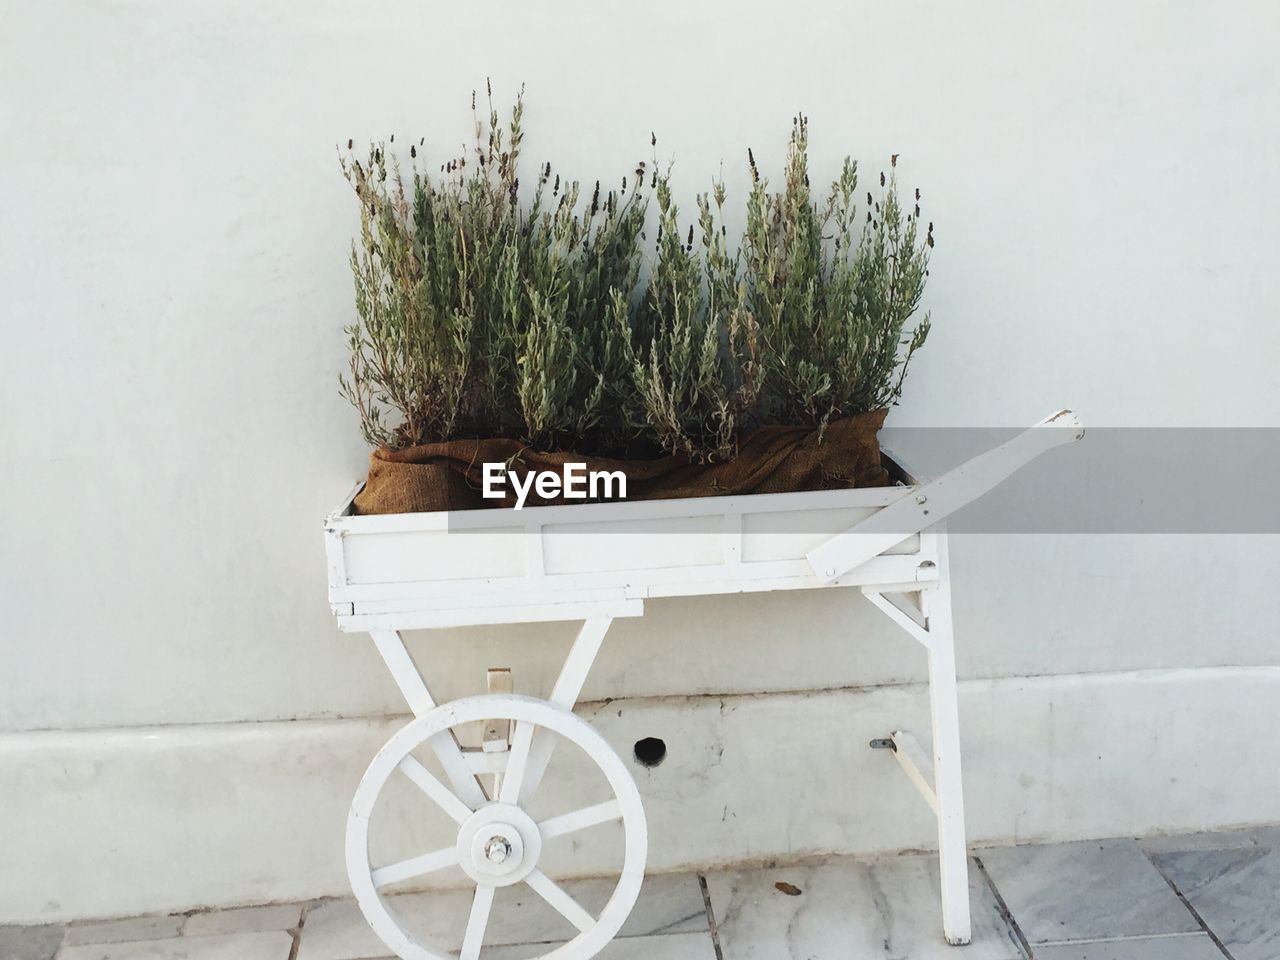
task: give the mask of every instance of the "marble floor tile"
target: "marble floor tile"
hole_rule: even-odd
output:
[[[652,936],[641,936],[616,939],[608,944],[597,956],[597,960],[716,960],[713,942],[708,932]],[[484,949],[481,955],[482,960],[527,960],[553,949],[556,943],[538,945],[528,944],[501,946]]]
[[[302,908],[301,904],[273,905],[209,911],[192,914],[182,926],[181,933],[185,936],[209,936],[233,933],[247,933],[291,930],[299,925]]]
[[[176,937],[186,917],[180,914],[146,916],[114,920],[73,923],[68,929],[64,944],[68,946],[154,940]]]
[[[1131,840],[1105,840],[1050,845],[992,848],[975,851],[1029,943],[1086,940],[1198,932],[1201,928],[1137,844]]]
[[[1137,841],[1141,849],[1149,855],[1197,850],[1219,850],[1231,848],[1246,848],[1258,846],[1260,837],[1266,832],[1257,828],[1203,833],[1162,835],[1142,838]]]
[[[648,876],[636,905],[620,933],[622,938],[704,931],[708,929],[704,903],[696,874]],[[387,949],[368,926],[353,900],[319,903],[308,912],[303,928],[298,960],[358,960],[386,955]],[[557,941],[573,931],[565,920],[527,887],[522,884],[499,891],[484,942],[494,945]],[[472,897],[471,889],[407,895],[393,899],[412,935],[443,950],[459,949]],[[614,888],[614,880],[566,881],[565,888],[590,912],[597,916]]]
[[[288,960],[293,946],[293,937],[283,932],[267,932],[205,937],[182,937],[136,942],[101,944],[87,944],[62,948],[57,960]]]
[[[818,865],[708,874],[708,885],[725,960],[810,960],[816,958],[894,957],[915,960],[959,960],[959,955],[942,937],[936,856],[897,857],[868,862],[835,858]],[[1017,960],[1025,956],[999,911],[994,897],[977,867],[969,869],[974,941],[962,951],[964,960]]]
[[[1274,960],[1280,956],[1280,834],[1276,831],[1261,831],[1254,836],[1258,843],[1250,847],[1231,846],[1216,850],[1198,846],[1194,849],[1151,854],[1154,863],[1177,888],[1236,960]]]
[[[1225,960],[1222,953],[1206,934],[1178,934],[1161,937],[1147,937],[1112,940],[1091,941],[1035,946],[1034,960]]]
[[[0,959],[5,960],[52,960],[63,939],[65,928],[60,925],[42,925],[38,926],[0,926]]]

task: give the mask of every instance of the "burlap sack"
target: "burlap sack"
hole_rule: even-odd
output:
[[[372,455],[367,484],[354,501],[355,512],[362,514],[422,512],[515,506],[516,499],[509,484],[502,485],[508,495],[503,500],[482,497],[483,465],[487,462],[503,463],[514,473],[549,470],[560,474],[565,463],[585,463],[587,470],[622,471],[627,475],[627,501],[837,489],[886,485],[889,479],[881,463],[877,434],[888,412],[883,410],[832,421],[818,443],[818,431],[804,427],[763,427],[741,438],[738,455],[724,462],[702,465],[674,455],[650,460],[616,460],[583,456],[569,452],[541,452],[509,439],[457,440],[396,450],[378,449]],[[524,506],[590,502],[579,499],[542,499],[531,488]]]

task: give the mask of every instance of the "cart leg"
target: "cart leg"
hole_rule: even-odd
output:
[[[580,694],[588,673],[600,649],[613,620],[612,616],[598,616],[587,619],[581,627],[552,690],[550,702],[563,709],[571,711]],[[519,791],[519,801],[528,804],[540,784],[555,748],[555,739],[546,731],[536,731],[529,747],[529,759]]]
[[[928,656],[932,738],[932,759],[927,756],[914,737],[904,731],[895,731],[891,737],[873,740],[872,747],[893,747],[897,760],[937,817],[944,938],[952,945],[969,944],[971,937],[967,850],[962,786],[957,689],[946,533],[940,524],[936,529],[939,576],[937,583],[920,591],[920,607],[914,606],[901,590],[890,594],[866,587],[863,594],[878,608],[926,648]]]
[[[928,648],[929,680],[931,708],[934,781],[936,796],[944,936],[949,944],[969,944],[971,937],[967,850],[962,782],[957,689],[946,534],[940,530],[939,543],[940,580],[934,590],[926,591],[924,600],[930,641]]]

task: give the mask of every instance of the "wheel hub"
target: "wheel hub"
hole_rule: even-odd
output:
[[[512,852],[512,844],[504,837],[495,837],[486,844],[484,852],[491,863],[498,865],[504,863]]]
[[[457,840],[460,867],[477,883],[492,886],[507,886],[523,880],[536,866],[542,843],[541,836],[534,821],[520,807],[510,804],[490,803],[475,811],[460,827]]]

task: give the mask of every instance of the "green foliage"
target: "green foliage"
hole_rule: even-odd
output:
[[[868,193],[866,219],[857,235],[857,166],[847,158],[822,208],[811,197],[807,158],[807,119],[798,116],[793,125],[782,190],[773,193],[750,159],[753,180],[743,247],[750,301],[757,314],[767,361],[767,377],[762,400],[765,417],[777,422],[824,426],[831,418],[882,408],[897,401],[909,359],[924,342],[930,326],[927,314],[903,343],[904,326],[919,306],[927,273],[927,246],[932,247],[932,225],[924,243],[917,243],[919,207],[903,216],[894,178],[881,175],[881,200]]]
[[[522,416],[523,438],[544,447],[579,443],[607,447],[622,443],[622,423],[605,417],[618,382],[626,376],[617,328],[611,322],[614,291],[629,291],[637,286],[640,261],[638,238],[644,224],[645,206],[637,188],[627,197],[626,187],[601,197],[598,182],[590,204],[580,218],[577,214],[578,184],[571,184],[555,204],[555,210],[542,210],[543,196],[551,171],[545,166],[531,214],[529,276],[526,284],[529,312],[523,342],[516,346],[515,393]]]
[[[423,170],[416,145],[409,148],[414,167],[408,184],[383,143],[371,147],[365,162],[345,157],[340,163],[361,204],[361,232],[350,257],[356,284],[357,321],[348,328],[352,363],[341,389],[359,410],[365,437],[371,443],[396,447],[460,437],[518,436],[545,449],[587,438],[616,443],[621,426],[604,418],[607,386],[620,372],[621,357],[612,323],[612,292],[636,286],[645,203],[635,188],[628,197],[596,186],[590,204],[579,210],[580,184],[553,177],[549,163],[540,170],[533,205],[526,213],[519,206],[522,102],[518,99],[505,130],[491,106],[486,123],[476,118],[474,149],[442,165],[438,179]]]
[[[738,280],[737,260],[728,255],[724,228],[717,223],[724,203],[724,186],[715,185],[716,214],[707,195],[698,196],[702,255],[694,253],[694,227],[690,224],[687,240],[680,236],[677,208],[672,199],[669,174],[655,178],[658,207],[657,259],[635,319],[633,337],[623,340],[631,370],[634,393],[628,405],[634,423],[666,450],[699,459],[725,459],[733,454],[739,421],[754,408],[759,382],[757,328]],[[620,295],[614,299],[617,328],[624,333],[630,328],[626,303]]]
[[[866,220],[859,223],[856,167],[848,160],[821,206],[809,194],[806,120],[796,119],[781,191],[772,193],[750,157],[752,184],[740,251],[724,226],[725,189],[719,182],[697,200],[697,223],[682,231],[669,177],[640,164],[613,189],[585,191],[543,164],[526,210],[521,203],[522,98],[518,98],[505,125],[490,103],[469,150],[429,173],[416,145],[409,146],[411,169],[403,174],[392,144],[373,144],[362,161],[349,152],[339,161],[360,202],[360,232],[351,250],[357,318],[347,329],[352,356],[341,390],[357,408],[367,442],[395,447],[466,437],[515,437],[543,449],[571,448],[587,454],[614,453],[639,443],[705,461],[732,456],[740,430],[763,423],[825,425],[831,418],[880,408],[898,400],[907,364],[928,333],[928,316],[905,332],[923,294],[933,225],[920,242],[918,204],[904,214],[893,177],[882,177],[879,201],[867,194]],[[656,195],[656,235],[649,275],[642,281],[648,192]]]

